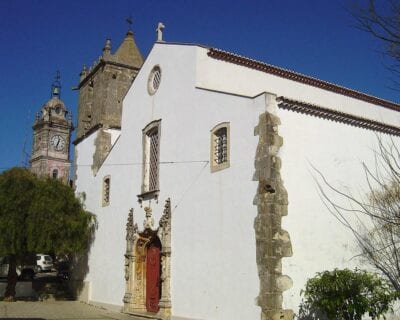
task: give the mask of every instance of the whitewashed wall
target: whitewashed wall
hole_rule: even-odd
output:
[[[328,182],[342,191],[360,198],[368,191],[366,184],[365,175],[361,162],[369,164],[370,168],[374,168],[373,150],[377,150],[376,136],[374,132],[312,117],[305,116],[288,111],[279,111],[282,121],[280,132],[285,138],[281,154],[282,158],[282,174],[289,197],[288,217],[283,219],[283,227],[290,232],[294,254],[292,258],[283,259],[283,268],[286,274],[290,275],[294,281],[294,287],[285,294],[285,305],[296,310],[300,299],[299,294],[305,283],[306,279],[314,276],[316,272],[338,268],[352,268],[356,266],[369,269],[369,267],[360,263],[356,256],[359,252],[354,238],[350,230],[343,226],[327,209],[319,196],[318,187],[312,176],[317,177],[324,190],[331,196],[333,200],[348,208],[350,204],[342,198],[333,195],[312,167],[316,168],[324,175]],[[354,216],[349,213],[346,218],[357,226]]]
[[[256,211],[252,203],[257,186],[252,180],[254,170],[253,163],[258,139],[252,135],[259,115],[265,107],[262,103],[257,105],[250,99],[241,98],[195,89],[196,66],[195,61],[197,47],[160,45],[154,48],[124,102],[123,131],[118,147],[127,150],[139,145],[138,153],[132,152],[134,162],[141,162],[141,130],[152,120],[161,119],[161,162],[179,162],[175,164],[160,164],[160,203],[152,205],[157,221],[160,216],[166,198],[171,196],[172,206],[172,299],[174,315],[203,319],[235,319],[258,316],[259,311],[254,302],[258,292],[258,279],[255,260],[255,244],[252,226]],[[225,121],[230,122],[232,160],[230,169],[211,174],[208,163],[210,148],[210,131],[215,125]],[[147,94],[147,77],[152,67],[158,63],[163,73],[160,88],[153,97]],[[135,195],[140,193],[141,167],[137,167],[133,180]],[[143,210],[136,205],[139,222],[144,219]]]
[[[87,207],[98,215],[99,227],[91,253],[87,280],[91,282],[91,300],[121,306],[124,293],[123,255],[125,250],[125,226],[129,208],[133,207],[139,227],[144,219],[144,210],[137,204],[137,195],[141,193],[142,173],[142,129],[151,121],[161,119],[160,195],[158,203],[151,203],[156,224],[162,213],[165,200],[170,196],[172,204],[172,303],[174,315],[197,319],[259,319],[261,310],[254,304],[258,291],[258,279],[255,254],[255,238],[253,224],[257,209],[252,203],[258,184],[253,181],[254,161],[258,139],[253,133],[259,116],[266,109],[264,96],[253,97],[265,91],[324,106],[392,123],[399,124],[397,113],[362,102],[227,63],[208,58],[205,49],[188,45],[156,44],[124,100],[121,135],[97,175],[92,177],[90,167],[78,165],[91,163],[94,149],[94,134],[78,145],[77,192],[86,191]],[[281,118],[280,134],[285,138],[281,154],[283,179],[289,195],[289,215],[283,219],[284,227],[291,234],[294,257],[283,259],[283,272],[294,279],[294,287],[284,295],[286,307],[296,309],[299,302],[299,292],[306,280],[317,271],[355,264],[350,259],[354,253],[351,235],[326,211],[319,198],[310,171],[308,160],[322,170],[334,182],[358,187],[361,176],[359,162],[368,158],[374,134],[365,130],[280,110],[278,114]],[[231,168],[211,174],[208,163],[210,148],[210,130],[220,122],[230,122],[231,148]],[[155,64],[163,70],[160,88],[153,97],[147,93],[148,75]],[[101,207],[101,184],[105,175],[111,175],[110,207]]]

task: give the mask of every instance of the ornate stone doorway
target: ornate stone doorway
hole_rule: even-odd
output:
[[[135,315],[159,319],[169,319],[171,314],[170,277],[171,235],[171,212],[170,201],[169,198],[166,202],[163,214],[159,222],[159,227],[156,229],[153,228],[154,223],[150,208],[146,207],[146,219],[144,222],[144,230],[140,232],[136,222],[134,222],[133,209],[129,212],[127,227],[127,248],[125,256],[125,271],[126,289],[124,297],[124,311]]]

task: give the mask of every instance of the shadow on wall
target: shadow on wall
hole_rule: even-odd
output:
[[[88,289],[86,284],[84,280],[89,271],[88,261],[91,248],[95,240],[95,232],[97,229],[97,223],[91,228],[91,231],[85,251],[81,253],[72,254],[70,257],[69,275],[67,280],[68,290],[73,300],[79,300],[88,301]]]
[[[88,263],[88,257],[93,243],[95,239],[95,232],[97,229],[97,223],[93,223],[87,241],[84,252],[66,255],[58,259],[55,265],[57,272],[52,272],[38,273],[33,279],[19,280],[16,285],[16,299],[22,301],[67,300],[79,300],[86,301],[88,292],[84,280],[89,270]],[[7,283],[6,279],[0,282],[0,301],[2,301]]]
[[[30,301],[34,300],[38,300],[42,301],[47,300],[81,300],[85,301],[88,299],[87,294],[87,289],[84,280],[89,270],[88,263],[88,258],[91,247],[95,239],[95,231],[97,228],[97,223],[90,229],[90,234],[87,241],[86,248],[84,252],[66,255],[59,260],[56,266],[57,272],[57,276],[49,274],[42,274],[33,281],[25,284],[30,284],[33,290],[32,293],[17,295],[18,300],[26,300]]]
[[[36,278],[33,283],[33,288],[37,295],[36,300],[78,300],[87,302],[88,298],[87,294],[88,290],[84,280],[89,271],[88,259],[92,245],[95,239],[95,233],[97,229],[97,223],[95,220],[90,229],[90,231],[85,248],[86,248],[83,252],[70,254],[66,255],[60,259],[56,266],[57,272],[57,277],[52,276]]]

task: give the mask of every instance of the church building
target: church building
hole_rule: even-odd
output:
[[[130,30],[116,51],[112,54],[111,41],[106,41],[101,59],[91,68],[82,70],[79,85],[79,113],[75,146],[75,182],[77,194],[84,194],[86,208],[97,215],[98,228],[89,256],[87,273],[80,299],[148,319],[260,320],[273,319],[292,319],[297,310],[306,280],[320,271],[357,266],[353,235],[329,213],[320,199],[312,168],[317,168],[331,183],[356,192],[365,179],[360,159],[367,164],[373,164],[373,149],[377,147],[376,136],[397,142],[400,135],[400,105],[344,87],[218,49],[199,45],[163,41],[161,23],[158,29],[158,39],[144,60]],[[67,142],[68,130],[60,125],[54,133],[41,137],[42,152],[54,157],[62,152],[59,141],[61,137]],[[41,135],[39,124],[66,112],[56,96],[45,106],[38,123],[37,136]]]

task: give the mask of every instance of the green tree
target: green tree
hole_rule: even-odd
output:
[[[336,320],[340,319],[349,320],[361,320],[363,315],[367,314],[373,319],[378,319],[389,311],[392,311],[392,304],[399,295],[393,289],[388,281],[379,277],[375,274],[360,270],[353,271],[348,269],[335,269],[332,271],[326,271],[319,273],[313,278],[309,279],[306,284],[305,290],[300,293],[305,297],[300,306],[299,319],[319,319]]]
[[[0,255],[8,255],[10,261],[7,286],[5,296],[6,300],[13,300],[15,296],[15,287],[17,279],[16,269],[17,264],[22,262],[27,255],[40,252],[60,254],[82,252],[87,248],[91,236],[94,231],[96,224],[94,215],[85,210],[80,200],[76,198],[73,190],[56,179],[38,177],[26,169],[18,168],[13,168],[0,174]]]

